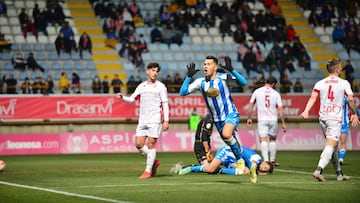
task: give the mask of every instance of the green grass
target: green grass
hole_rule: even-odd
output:
[[[72,155],[10,156],[2,156],[0,159],[5,160],[7,164],[7,171],[0,173],[0,203],[7,203],[25,202],[30,203],[55,202],[72,203],[115,202],[205,202],[209,203],[214,202],[307,202],[358,202],[360,195],[360,151],[348,151],[343,169],[344,173],[353,177],[349,182],[337,182],[331,162],[324,172],[327,182],[323,183],[316,182],[311,175],[317,164],[320,152],[281,151],[277,153],[280,166],[276,168],[275,173],[267,176],[259,176],[257,184],[251,184],[248,176],[212,175],[198,173],[181,176],[169,174],[169,168],[178,161],[183,161],[188,164],[197,162],[193,153],[158,153],[158,159],[162,160],[156,177],[145,180],[138,179],[144,169],[145,159],[138,154],[106,154]]]

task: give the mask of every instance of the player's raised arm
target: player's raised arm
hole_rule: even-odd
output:
[[[189,87],[190,81],[191,83],[192,77],[200,70],[195,68],[195,63],[191,63],[187,65],[187,76],[183,82],[183,83],[180,89],[180,92],[179,92],[181,96],[185,96],[189,94],[190,94]]]
[[[225,56],[224,61],[225,59],[225,66],[223,66],[221,67],[228,71],[233,75],[234,75],[236,79],[236,83],[243,86],[247,85],[247,81],[246,78],[237,71],[232,67],[231,58],[229,56]]]

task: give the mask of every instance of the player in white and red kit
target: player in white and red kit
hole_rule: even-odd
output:
[[[145,179],[152,177],[156,174],[157,167],[160,165],[160,161],[156,159],[156,142],[160,135],[161,130],[166,131],[169,127],[169,111],[167,89],[164,84],[156,79],[159,71],[160,71],[160,67],[158,63],[149,63],[146,70],[147,76],[147,80],[139,84],[131,96],[125,96],[120,93],[116,94],[117,98],[129,103],[139,100],[140,104],[139,121],[136,129],[135,146],[146,158],[146,167],[144,173],[138,178]],[[148,140],[148,145],[144,145],[147,138]]]
[[[310,110],[315,103],[318,97],[320,97],[319,122],[326,139],[326,145],[322,152],[316,169],[313,174],[314,178],[323,183],[325,180],[322,174],[323,170],[331,160],[336,172],[338,181],[348,180],[351,178],[344,175],[342,171],[339,163],[337,150],[341,131],[344,107],[344,96],[347,96],[350,110],[352,114],[350,120],[352,126],[357,126],[359,123],[359,119],[356,113],[353,95],[349,82],[338,77],[342,70],[340,59],[330,59],[327,64],[327,71],[329,72],[329,76],[317,82],[314,87],[313,91],[301,116],[306,119],[308,118]]]
[[[283,107],[280,94],[274,89],[277,82],[276,78],[270,75],[264,86],[259,88],[254,91],[250,99],[248,113],[247,125],[250,127],[252,126],[252,119],[251,117],[254,105],[256,105],[257,109],[257,119],[258,123],[257,128],[257,134],[260,138],[260,150],[264,161],[269,161],[275,166],[279,165],[275,162],[276,158],[276,139],[278,131],[278,113],[282,124],[282,128],[285,133],[286,129],[286,126],[283,115]],[[270,153],[270,159],[268,158]]]

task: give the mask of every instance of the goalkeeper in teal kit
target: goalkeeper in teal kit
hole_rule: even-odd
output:
[[[240,162],[242,154],[242,149],[235,135],[235,131],[240,121],[240,115],[233,101],[228,83],[227,82],[234,79],[238,85],[247,85],[247,80],[232,67],[231,60],[227,55],[224,59],[225,61],[225,67],[221,67],[229,73],[219,73],[218,59],[213,56],[207,56],[204,63],[204,77],[198,78],[192,82],[192,77],[200,70],[195,68],[195,64],[193,63],[187,65],[187,75],[180,89],[180,95],[185,96],[196,91],[200,91],[204,99],[216,127],[221,137],[224,141],[231,149],[235,156],[238,163],[239,167],[244,163]],[[250,166],[253,165],[250,169],[250,179],[252,183],[257,183],[256,164],[247,163],[245,164]]]

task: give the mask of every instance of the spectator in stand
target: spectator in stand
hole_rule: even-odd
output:
[[[196,11],[195,12],[193,16],[192,17],[192,21],[196,27],[197,24],[200,28],[201,27],[205,26],[205,21],[204,17],[201,12],[201,10],[202,9],[198,8],[194,10]]]
[[[303,86],[301,82],[301,79],[300,78],[296,78],[295,84],[293,86],[293,92],[296,93],[303,93]]]
[[[113,23],[116,24],[110,28],[113,28],[115,31],[116,36],[117,38],[119,34],[122,29],[125,25],[125,21],[122,15],[118,15],[116,18],[115,22]],[[115,25],[115,29],[114,28]]]
[[[59,82],[59,88],[61,93],[64,94],[68,94],[70,93],[69,89],[70,87],[70,83],[67,76],[66,72],[62,72],[61,75]]]
[[[54,20],[59,24],[60,24],[65,21],[66,18],[72,18],[71,16],[67,16],[64,14],[62,6],[58,3],[54,6],[56,7],[53,9]]]
[[[304,50],[305,48],[305,47],[301,42],[299,37],[296,37],[294,42],[293,43],[292,47],[292,51],[291,51],[293,56],[299,61],[300,59],[300,54],[303,48]]]
[[[167,88],[169,93],[175,93],[175,91],[172,85],[173,85],[173,80],[170,74],[167,74],[166,78],[162,80],[162,82]]]
[[[5,75],[1,76],[0,74],[0,94],[3,94],[4,92],[4,88],[3,90],[4,86],[4,81]]]
[[[248,87],[252,89],[252,93],[253,92],[260,87],[264,86],[265,84],[265,79],[263,73],[259,78],[255,77],[253,79],[254,82],[253,85],[251,85]]]
[[[16,77],[15,79],[14,74],[10,73],[9,78],[6,78],[4,75],[3,79],[6,85],[6,94],[17,94],[17,82],[18,84]]]
[[[279,57],[275,52],[273,49],[269,51],[271,52],[267,55],[267,56],[265,60],[265,65],[268,67],[265,69],[268,69],[270,74],[274,70],[280,71],[279,64]]]
[[[41,65],[39,65],[34,56],[34,53],[32,52],[30,52],[28,56],[26,61],[28,69],[32,69],[32,71],[36,71],[34,70],[39,69],[40,71],[44,73],[45,70],[44,69]]]
[[[27,13],[26,14],[26,10],[25,8],[21,8],[21,10],[18,16],[19,20],[19,22],[22,29],[30,19]]]
[[[18,56],[14,59],[13,57],[11,60],[11,61],[13,65],[15,70],[25,71],[26,69],[26,60],[24,58],[22,53],[20,52],[16,55]]]
[[[56,39],[55,40],[55,46],[57,54],[60,55],[61,52],[68,53],[70,53],[70,41],[67,39],[65,37],[63,32],[60,32]]]
[[[241,43],[240,44],[238,48],[237,55],[237,61],[240,62],[244,60],[244,57],[247,52],[249,49],[248,45],[247,45],[246,41],[244,41]]]
[[[221,34],[223,40],[223,42],[226,35],[231,36],[232,36],[231,25],[231,24],[228,18],[224,16],[224,18],[223,16],[219,25],[219,31]]]
[[[170,45],[172,42],[173,34],[171,29],[168,28],[166,24],[162,25],[162,31],[161,38],[161,42],[167,44],[170,49]]]
[[[79,75],[75,72],[72,72],[71,85],[72,92],[76,94],[81,94],[81,84]]]
[[[317,13],[316,8],[313,8],[310,13],[309,17],[308,18],[308,23],[314,26],[315,27],[321,26],[321,23],[319,17]]]
[[[26,77],[23,83],[21,84],[20,89],[22,90],[22,94],[31,94],[32,92],[31,87],[32,89],[32,87],[29,77]]]
[[[102,81],[102,93],[107,94],[109,93],[110,87],[110,83],[107,75],[105,75]]]
[[[86,50],[91,54],[92,54],[92,42],[90,36],[85,32],[84,31],[80,37],[78,46],[79,50],[80,57],[83,58],[83,51]]]
[[[119,38],[114,29],[115,28],[111,28],[107,31],[106,35],[107,39],[106,37],[105,45],[108,47],[115,49],[117,44],[119,43]]]
[[[33,10],[34,21],[35,33],[36,38],[38,38],[38,34],[41,32],[46,36],[48,36],[47,27],[47,25],[48,23],[44,12],[41,12],[37,14],[37,12],[36,10]],[[37,7],[33,8],[35,9]]]
[[[70,54],[74,51],[76,54],[78,51],[78,49],[77,44],[75,40],[74,36],[70,36],[69,41],[69,47],[70,51],[69,54],[72,55]]]
[[[144,53],[145,51],[145,53],[149,52],[146,40],[145,39],[143,34],[140,34],[138,39],[136,43],[137,45],[137,47],[140,53]]]
[[[64,38],[68,40],[69,40],[71,36],[74,37],[74,35],[75,35],[73,30],[69,24],[69,22],[68,21],[64,21],[59,31],[59,33],[63,33],[64,34]]]
[[[126,84],[127,86],[127,94],[132,94],[134,91],[136,87],[136,83],[135,79],[133,75],[131,75],[128,80]]]
[[[243,43],[246,39],[246,32],[244,32],[240,25],[239,25],[237,29],[235,30],[233,34],[233,38],[234,42],[238,43],[239,44]]]
[[[345,43],[345,31],[341,28],[339,24],[337,24],[333,30],[332,34],[333,42],[335,43],[339,42],[344,45]]]
[[[275,50],[274,51],[277,56],[279,56],[283,54],[283,49],[280,44],[280,41],[276,41],[273,46],[271,50]]]
[[[106,18],[107,14],[106,8],[104,3],[103,0],[98,0],[98,1],[94,3],[94,10],[95,16],[102,18],[100,19]]]
[[[140,27],[144,27],[144,24],[145,26],[142,16],[140,14],[136,14],[133,16],[133,20],[134,26],[135,28]]]
[[[250,71],[258,72],[257,61],[257,59],[255,53],[253,53],[251,49],[248,49],[246,53],[245,54],[244,58],[242,62],[245,70],[246,70],[247,76],[251,75],[250,74]]]
[[[169,5],[168,8],[168,12],[172,15],[173,15],[178,11],[180,7],[176,0],[171,0]]]
[[[266,27],[267,25],[265,18],[264,12],[263,10],[259,10],[257,14],[255,14],[255,20],[256,24],[260,26],[261,27]]]
[[[32,84],[32,93],[35,94],[44,94],[45,92],[45,84],[42,79],[42,77],[38,76],[37,76]]]
[[[152,27],[153,23],[153,18],[151,16],[150,12],[147,11],[143,19],[144,23],[144,25],[146,25],[148,27]]]
[[[289,48],[284,48],[282,56],[281,54],[279,58],[280,66],[280,70],[281,72],[285,72],[287,68],[287,70],[291,73],[295,72],[295,68],[293,64],[292,57],[289,52],[288,49]]]
[[[134,64],[138,71],[138,73],[144,72],[145,70],[145,64],[141,56],[141,53],[139,52],[138,51],[135,55]]]
[[[0,53],[3,53],[3,51],[7,51],[10,52],[11,50],[12,43],[9,40],[5,39],[5,35],[1,33],[0,34]]]
[[[22,31],[23,35],[26,40],[27,36],[27,33],[31,32],[33,36],[37,36],[35,32],[35,26],[33,22],[31,22],[33,21],[29,19],[23,24]]]
[[[325,27],[333,26],[331,24],[331,20],[332,16],[330,12],[326,6],[324,5],[321,9],[321,11],[319,15],[319,20],[321,25]]]
[[[288,75],[284,72],[283,71],[282,76],[280,80],[280,93],[290,93],[291,91],[292,82],[289,80]]]
[[[52,76],[49,75],[49,77],[48,75],[45,81],[45,94],[54,94],[54,88],[55,84],[54,86],[54,80],[53,82]]]
[[[292,24],[290,24],[286,27],[287,39],[287,40],[291,42],[295,40],[296,34],[297,36],[295,29],[294,29]]]
[[[181,78],[179,73],[175,73],[175,75],[173,81],[174,89],[175,93],[179,93],[181,85],[182,85],[183,81],[183,79]]]
[[[123,84],[123,82],[119,79],[119,75],[115,73],[113,78],[111,82],[111,87],[112,85],[113,91],[114,93],[118,93],[121,92],[121,87]]]
[[[269,9],[271,14],[273,14],[275,17],[283,15],[282,14],[282,10],[280,6],[277,1],[274,1],[272,5],[271,5]]]
[[[299,55],[299,62],[298,62],[300,67],[304,68],[305,71],[311,71],[311,59],[309,55],[305,49],[306,48],[302,48],[302,49]]]
[[[5,0],[0,0],[0,16],[5,16],[6,18],[7,14],[7,4],[6,6]]]
[[[351,84],[353,84],[353,80],[355,79],[354,74],[354,69],[352,65],[350,60],[346,60],[346,63],[342,70],[345,72],[345,79]]]
[[[346,34],[345,41],[345,49],[349,55],[351,50],[355,51],[360,52],[360,39],[357,39],[356,32],[355,28],[353,27],[351,28],[350,28]]]
[[[93,92],[93,93],[97,94],[101,93],[102,89],[102,84],[99,76],[97,75],[93,78],[91,87]]]
[[[141,15],[141,10],[139,6],[136,2],[136,0],[132,0],[132,2],[129,6],[128,9],[131,15],[133,16],[137,15]]]

